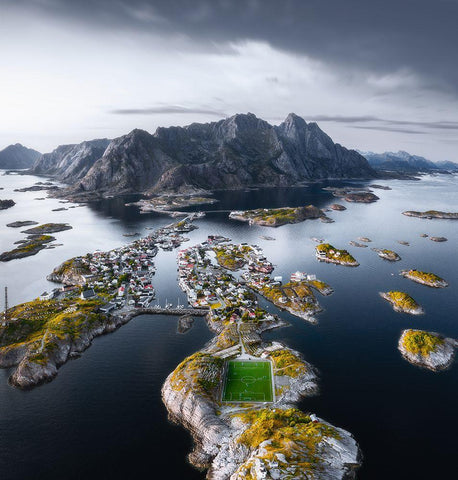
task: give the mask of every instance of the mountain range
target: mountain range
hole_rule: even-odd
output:
[[[34,163],[41,155],[41,153],[32,149],[30,149],[18,143],[17,144],[11,145],[0,151],[0,169],[28,169],[32,167]]]
[[[458,170],[458,164],[449,161],[433,162],[421,156],[413,155],[404,151],[379,153],[369,152],[363,152],[359,151],[359,153],[365,157],[373,168],[378,170],[393,171],[411,173],[424,172],[441,171],[445,170],[450,171],[454,171]]]
[[[111,141],[105,139],[89,141],[76,145],[66,145],[38,158],[31,172],[54,176],[70,185],[73,193],[93,192],[115,194],[136,192],[153,193],[166,191],[189,192],[198,189],[236,189],[254,186],[291,186],[307,180],[331,178],[372,178],[377,175],[363,156],[336,143],[314,123],[306,123],[301,117],[290,113],[282,124],[274,126],[252,114],[235,114],[229,118],[215,122],[203,124],[196,123],[183,127],[158,128],[154,134],[138,129]]]

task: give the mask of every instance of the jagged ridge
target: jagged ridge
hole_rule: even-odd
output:
[[[375,173],[362,156],[335,143],[314,123],[307,123],[295,114],[290,114],[282,124],[275,126],[249,113],[236,115],[220,121],[204,124],[195,123],[185,127],[158,128],[153,135],[143,130],[135,130],[124,136],[113,140],[85,174],[61,174],[61,167],[54,161],[49,168],[45,154],[36,164],[35,171],[58,174],[59,178],[73,185],[72,192],[90,192],[101,191],[108,194],[133,192],[186,191],[197,188],[206,189],[236,189],[251,186],[289,186],[311,179],[332,178],[373,177]],[[68,147],[58,147],[49,159],[60,150]]]

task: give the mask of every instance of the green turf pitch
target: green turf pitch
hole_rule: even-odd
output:
[[[273,402],[273,395],[271,365],[269,361],[228,361],[222,400],[226,402]]]

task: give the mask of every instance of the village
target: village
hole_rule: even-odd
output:
[[[42,294],[39,300],[48,300],[79,295],[82,300],[92,300],[98,297],[109,298],[108,302],[99,307],[99,311],[106,314],[115,310],[135,308],[150,308],[155,297],[155,291],[152,280],[156,270],[154,259],[159,249],[170,250],[179,246],[184,242],[189,240],[182,235],[198,227],[192,223],[197,214],[192,214],[184,219],[159,229],[151,234],[128,245],[106,252],[99,251],[69,260],[57,268],[48,278],[53,281],[65,284],[60,288],[56,288]],[[167,304],[164,308],[170,308],[172,304]]]

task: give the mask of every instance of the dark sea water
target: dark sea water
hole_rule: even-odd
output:
[[[364,460],[359,479],[456,479],[458,368],[456,362],[448,372],[434,373],[409,365],[397,352],[397,341],[403,328],[422,328],[458,338],[458,248],[458,223],[444,220],[427,220],[404,217],[401,211],[435,209],[458,211],[458,178],[449,176],[427,177],[418,182],[397,181],[377,182],[391,185],[392,191],[374,190],[381,200],[371,205],[347,204],[347,211],[328,213],[337,222],[330,224],[313,221],[271,229],[230,221],[225,212],[213,212],[197,222],[199,229],[189,233],[190,245],[204,240],[208,234],[217,233],[231,237],[235,241],[261,245],[276,267],[275,274],[287,277],[296,270],[311,272],[334,287],[334,295],[318,298],[325,311],[318,316],[319,324],[315,326],[281,311],[282,315],[292,326],[265,334],[265,338],[280,340],[301,352],[320,372],[320,395],[303,401],[300,407],[352,432],[363,450]],[[205,477],[186,463],[192,440],[184,429],[169,422],[159,392],[165,378],[183,358],[202,347],[212,336],[201,318],[186,335],[176,334],[176,317],[142,316],[114,333],[98,338],[81,357],[62,366],[55,381],[24,393],[7,385],[8,371],[0,370],[0,479],[111,479],[142,478],[201,479]],[[147,227],[156,228],[171,222],[169,218],[155,214],[141,215],[135,207],[125,207],[123,199],[112,199],[58,213],[51,210],[63,206],[56,199],[36,200],[43,192],[13,193],[14,188],[32,185],[38,178],[27,176],[0,176],[0,198],[14,198],[18,205],[0,213],[0,250],[5,250],[24,235],[4,225],[15,220],[70,222],[74,229],[54,235],[64,245],[29,258],[0,264],[0,287],[8,284],[11,304],[32,299],[51,286],[44,276],[66,258],[98,249],[106,250],[131,241],[121,234],[132,232],[148,233]],[[208,211],[308,204],[324,207],[338,200],[323,190],[324,183],[302,188],[217,193],[220,203],[208,206]],[[176,252],[160,252],[156,258],[157,272],[154,283],[161,303],[185,299],[176,282]],[[339,248],[347,248],[362,265],[354,269],[317,262],[311,236],[322,237]],[[410,293],[427,311],[422,317],[395,313],[377,292],[396,288]],[[430,289],[398,276],[402,268],[416,268],[435,272],[451,283],[447,289]],[[373,240],[370,246],[393,249],[401,255],[403,261],[392,263],[384,261],[368,248],[362,249],[347,245],[359,236],[367,236]],[[419,237],[421,233],[448,237],[448,242],[438,243]],[[275,241],[260,240],[260,234],[276,237]],[[410,247],[397,244],[397,239],[410,241]],[[261,301],[270,311],[279,313],[276,308]]]

